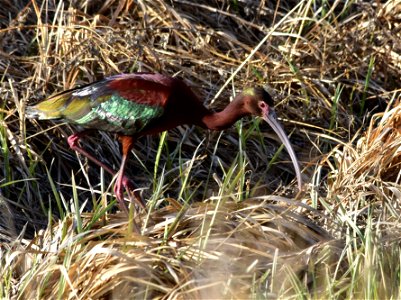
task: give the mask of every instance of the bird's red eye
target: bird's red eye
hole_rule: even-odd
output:
[[[264,102],[262,101],[258,103],[260,104],[259,105],[261,109],[265,109],[269,106]]]

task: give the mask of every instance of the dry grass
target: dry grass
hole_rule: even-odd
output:
[[[246,298],[250,295],[250,288],[253,284],[258,288],[269,284],[268,289],[273,291],[282,289],[281,283],[286,279],[281,269],[285,266],[297,272],[302,272],[307,260],[318,255],[313,249],[328,247],[329,235],[310,221],[281,206],[269,204],[275,197],[265,197],[266,199],[249,200],[239,204],[194,204],[179,218],[179,211],[173,206],[167,206],[152,213],[149,223],[142,225],[142,234],[128,233],[127,228],[126,216],[122,214],[111,215],[109,219],[94,221],[91,214],[84,216],[85,233],[77,236],[73,218],[67,218],[57,226],[58,230],[42,232],[33,241],[26,254],[21,254],[21,259],[27,263],[19,273],[30,277],[29,284],[21,291],[24,298],[34,298],[40,289],[44,295],[56,295],[60,292],[63,299],[77,294],[81,298],[101,298],[108,295],[119,299],[129,294],[134,298],[153,298],[157,297],[172,298]],[[40,263],[33,261],[32,254],[38,251],[44,252],[40,255]],[[173,232],[165,233],[178,217],[179,221]],[[268,283],[264,278],[274,272],[275,282]],[[57,245],[51,245],[47,241],[58,239]],[[61,280],[65,286],[60,291]],[[142,215],[137,219],[146,220]],[[31,267],[38,263],[36,268]]]
[[[279,1],[276,6],[266,1],[97,1],[74,1],[70,7],[65,2],[4,0],[0,13],[0,176],[1,298],[108,298],[112,297],[169,298],[398,298],[400,294],[400,154],[401,2],[319,1]],[[188,127],[178,128],[158,137],[147,137],[138,141],[129,171],[149,204],[149,214],[131,211],[142,233],[136,234],[134,220],[114,211],[109,176],[69,150],[65,138],[74,130],[66,125],[24,120],[24,107],[53,93],[114,74],[134,71],[152,71],[181,77],[203,97],[205,104],[217,109],[226,105],[230,96],[250,85],[267,85],[276,100],[276,109],[302,163],[304,180],[308,183],[303,193],[295,195],[293,171],[286,152],[279,150],[276,136],[257,120],[244,120],[222,134]],[[120,159],[118,144],[110,135],[99,133],[86,140],[85,147],[111,165],[118,166]]]

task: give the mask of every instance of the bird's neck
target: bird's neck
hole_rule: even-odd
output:
[[[228,128],[234,124],[237,120],[249,114],[244,111],[242,103],[235,100],[229,104],[225,109],[219,112],[210,112],[206,114],[206,115],[202,117],[202,122],[205,127],[212,130],[222,130]]]

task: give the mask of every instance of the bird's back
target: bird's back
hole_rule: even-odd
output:
[[[134,74],[124,74],[112,76],[97,82],[86,85],[82,87],[66,91],[53,96],[48,99],[26,109],[26,115],[28,118],[51,119],[60,119],[80,125],[85,128],[90,128],[130,135],[140,132],[150,123],[163,115],[166,106],[176,79],[159,74],[145,73],[136,73]]]

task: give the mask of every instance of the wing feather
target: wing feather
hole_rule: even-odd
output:
[[[142,73],[137,73],[133,74],[124,74],[111,77],[108,82],[107,87],[114,92],[118,93],[119,95],[127,100],[140,104],[165,107],[166,103],[171,91],[171,89],[174,83],[174,79],[160,74]]]
[[[139,132],[151,122],[160,117],[163,113],[171,92],[175,79],[160,74],[142,73],[137,73],[133,74],[122,74],[109,77],[97,82],[92,83],[87,85],[60,93],[36,105],[27,108],[27,117],[46,119],[63,119],[70,122],[75,123],[87,128],[92,128],[126,134],[133,134]]]

